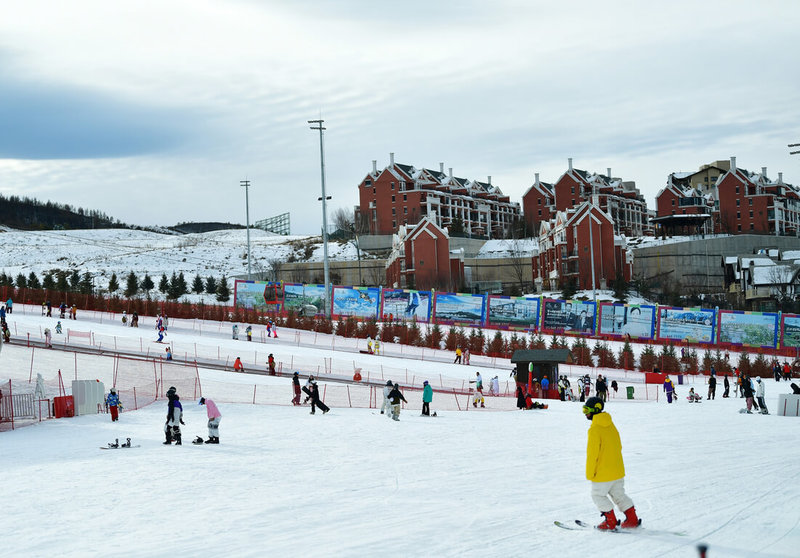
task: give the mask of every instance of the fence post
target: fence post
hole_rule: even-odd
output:
[[[134,410],[138,410],[138,406],[136,392],[136,388],[134,385],[133,389],[134,401]]]
[[[257,384],[254,384],[253,405],[254,404],[255,406],[256,402],[256,398]]]

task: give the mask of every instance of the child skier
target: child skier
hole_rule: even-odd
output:
[[[690,387],[689,396],[688,394],[687,399],[690,403],[693,402],[700,402],[702,398],[699,394],[695,393],[693,386],[691,389]]]
[[[616,529],[618,522],[614,512],[614,504],[626,515],[621,527],[626,528],[635,528],[641,523],[632,501],[626,494],[624,488],[624,480],[625,472],[621,449],[621,442],[619,434],[609,414],[605,413],[603,401],[597,397],[589,397],[582,409],[584,414],[592,423],[588,431],[588,437],[586,467],[586,479],[592,482],[592,498],[605,519],[597,528],[607,530]]]
[[[233,324],[232,327],[232,339],[234,340],[238,340],[238,338],[239,328],[237,324]]]
[[[252,326],[248,325],[245,331],[246,332],[247,340],[248,341],[252,341]]]
[[[401,401],[408,403],[401,392],[399,385],[395,383],[393,387],[388,396],[391,404],[392,413],[391,418],[396,421],[399,421],[399,416],[401,408]]]
[[[182,406],[179,400],[179,397],[176,392],[176,388],[173,386],[167,391],[168,403],[168,408],[167,419],[164,427],[166,440],[162,443],[165,445],[171,445],[173,439],[177,445],[182,445],[180,425],[185,424],[182,419]]]
[[[118,421],[119,413],[119,398],[115,388],[111,388],[110,392],[107,397],[105,402],[109,410],[111,417],[112,422]]]
[[[207,409],[209,439],[204,442],[207,444],[219,444],[219,426],[221,419],[221,414],[213,400],[201,397],[199,401],[199,405],[205,405]]]
[[[239,372],[243,371],[243,364],[240,357],[237,356],[235,360],[233,368],[235,369],[233,370]]]
[[[60,321],[58,321],[55,327],[55,330],[56,334],[62,334],[63,328],[62,330],[62,325]]]
[[[476,372],[476,381],[469,381],[476,384],[476,391],[473,398],[473,407],[477,407],[480,401],[480,408],[485,408],[483,392],[483,387],[482,378],[479,372]]]
[[[275,360],[273,354],[270,353],[268,356],[268,371],[269,375],[276,375],[276,365]]]
[[[167,347],[166,350],[166,359],[167,361],[171,361],[173,360],[173,356],[170,347]]]

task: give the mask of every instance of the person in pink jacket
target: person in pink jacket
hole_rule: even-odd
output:
[[[207,444],[219,444],[219,426],[221,419],[221,413],[213,400],[201,397],[199,401],[199,405],[205,405],[207,409],[209,439],[204,442]]]

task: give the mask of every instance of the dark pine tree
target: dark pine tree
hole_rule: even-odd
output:
[[[139,286],[137,277],[135,273],[131,270],[127,277],[126,282],[126,287],[124,291],[124,295],[129,298],[135,296],[139,290]]]

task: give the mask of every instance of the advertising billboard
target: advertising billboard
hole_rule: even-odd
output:
[[[782,333],[781,342],[783,347],[800,347],[800,315],[790,314],[782,315],[781,335]]]
[[[284,284],[284,310],[297,312],[306,315],[311,315],[320,313],[324,313],[325,291],[325,285],[315,284]]]
[[[432,301],[430,292],[426,291],[421,291],[401,289],[383,289],[381,314],[384,320],[415,320],[418,322],[430,322]]]
[[[451,325],[455,324],[459,325],[482,326],[485,318],[485,309],[486,295],[480,295],[453,293],[442,293],[436,292],[434,300],[434,321],[440,324]]]
[[[754,347],[776,348],[778,339],[778,313],[748,312],[721,310],[719,314],[719,322],[718,327],[719,333],[718,342]]]
[[[239,307],[265,311],[273,311],[280,310],[283,295],[281,282],[263,281],[254,281],[236,280],[234,286],[234,304]]]
[[[628,337],[636,339],[652,339],[654,335],[656,308],[650,305],[634,305],[607,303],[600,303],[599,333],[603,335]]]
[[[533,330],[537,328],[539,320],[540,301],[539,297],[515,297],[495,295],[490,295],[488,301],[488,307],[487,326],[508,329]]]
[[[710,309],[672,307],[659,307],[658,332],[657,338],[661,340],[684,341],[698,343],[710,343],[714,342],[715,324],[715,311]]]
[[[571,300],[567,301],[550,299],[544,299],[543,306],[542,329],[556,331],[589,333],[594,333],[595,323],[595,303],[591,302]]]
[[[376,287],[360,287],[334,286],[332,297],[332,313],[333,317],[345,316],[352,316],[360,318],[368,318],[377,319],[380,305],[380,289]]]

